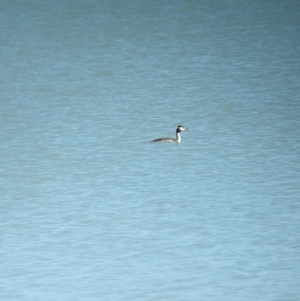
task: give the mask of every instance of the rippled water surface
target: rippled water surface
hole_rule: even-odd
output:
[[[0,187],[1,237],[0,260],[0,300],[28,301],[153,300],[208,301],[227,300],[296,301],[300,299],[299,218],[300,214],[299,161],[300,137],[300,104],[299,1],[270,2],[210,1],[77,1],[31,1],[0,2],[1,60],[0,87]],[[182,134],[182,144],[150,143],[154,138],[174,137],[178,123],[190,129]]]

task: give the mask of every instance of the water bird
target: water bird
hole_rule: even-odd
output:
[[[161,138],[153,140],[152,142],[174,142],[181,143],[181,138],[180,133],[183,131],[188,130],[188,129],[180,125],[179,124],[176,130],[176,139],[174,138]]]

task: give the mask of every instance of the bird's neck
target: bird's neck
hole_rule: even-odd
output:
[[[177,131],[176,133],[177,143],[181,143],[181,139],[180,132]]]

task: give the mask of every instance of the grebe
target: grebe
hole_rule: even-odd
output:
[[[181,141],[180,132],[185,131],[183,130],[188,130],[188,129],[180,125],[179,124],[176,130],[176,139],[172,138],[161,138],[153,140],[152,142],[175,142],[180,143]]]

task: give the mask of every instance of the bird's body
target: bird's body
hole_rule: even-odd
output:
[[[186,130],[188,129],[180,125],[179,124],[176,130],[176,139],[172,138],[161,138],[153,140],[152,142],[175,142],[179,143],[181,142],[181,138],[180,133],[181,132],[185,130]]]

